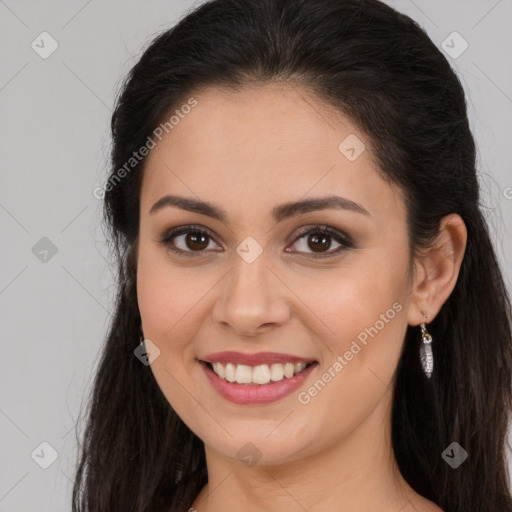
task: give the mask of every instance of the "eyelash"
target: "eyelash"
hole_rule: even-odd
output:
[[[293,242],[294,243],[306,235],[315,234],[327,235],[335,239],[341,246],[331,253],[316,254],[308,253],[308,257],[315,259],[324,259],[339,256],[341,252],[354,247],[349,237],[343,234],[337,230],[324,225],[317,225],[306,229],[298,234]],[[194,233],[204,235],[212,239],[214,238],[208,231],[201,227],[196,225],[189,225],[174,228],[166,233],[159,243],[167,247],[168,250],[180,256],[191,257],[196,257],[201,256],[204,251],[185,251],[181,249],[173,248],[170,243],[172,239],[180,235],[185,234]]]

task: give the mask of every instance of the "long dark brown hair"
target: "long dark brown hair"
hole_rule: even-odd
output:
[[[180,419],[163,395],[150,370],[133,355],[139,343],[141,321],[136,298],[136,252],[139,226],[139,194],[145,160],[126,168],[133,153],[144,145],[172,111],[204,87],[217,85],[237,90],[250,83],[287,82],[314,92],[318,98],[349,117],[368,138],[381,173],[405,192],[411,253],[432,243],[442,217],[453,212],[462,216],[468,231],[467,246],[455,289],[429,327],[434,343],[435,372],[429,381],[420,370],[418,353],[420,340],[418,327],[408,327],[398,366],[393,396],[392,445],[401,473],[417,492],[436,503],[447,512],[512,512],[505,453],[507,427],[511,406],[512,345],[511,332],[511,305],[481,209],[474,140],[468,124],[466,102],[462,84],[442,54],[416,22],[377,0],[212,0],[197,7],[152,41],[123,83],[111,122],[113,140],[111,170],[104,200],[104,215],[116,261],[118,289],[115,309],[97,369],[77,465],[73,494],[73,512],[186,511],[207,481],[204,444]],[[468,459],[454,470],[440,454],[455,440],[468,452]]]

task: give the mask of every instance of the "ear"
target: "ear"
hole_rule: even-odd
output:
[[[407,312],[409,325],[417,325],[425,321],[431,322],[435,317],[452,292],[456,284],[466,247],[467,239],[467,229],[461,217],[456,214],[449,214],[441,219],[438,235],[431,246],[415,257],[413,283]]]

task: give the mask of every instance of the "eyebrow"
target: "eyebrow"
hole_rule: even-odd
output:
[[[368,216],[370,216],[369,212],[359,204],[351,200],[338,196],[335,195],[326,197],[316,198],[286,203],[273,208],[272,213],[272,217],[276,223],[294,216],[320,210],[331,209],[338,209],[350,211]],[[208,202],[198,200],[174,195],[166,195],[159,199],[150,209],[149,214],[153,214],[165,208],[174,206],[192,212],[211,217],[220,221],[226,223],[228,217],[225,210]]]

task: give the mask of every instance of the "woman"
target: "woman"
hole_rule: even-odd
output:
[[[97,375],[73,493],[73,511],[182,511],[255,510],[512,512],[505,457],[505,438],[511,403],[511,307],[479,203],[474,140],[469,129],[463,88],[446,59],[415,22],[376,0],[216,0],[203,4],[153,41],[126,79],[112,119],[112,170],[105,189],[105,215],[119,262],[117,304]]]

